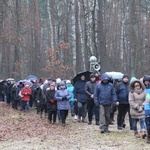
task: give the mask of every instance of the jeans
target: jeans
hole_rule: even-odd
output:
[[[22,110],[25,111],[26,109],[27,101],[22,101]]]
[[[141,131],[145,131],[146,129],[146,127],[145,118],[135,119],[137,118],[132,118],[132,123],[134,132],[137,133],[138,132],[137,125],[138,120],[140,123],[140,125]]]
[[[87,104],[86,102],[78,102],[78,117],[81,118],[82,116],[82,120],[84,120],[86,116],[86,112]]]
[[[146,125],[147,129],[147,133],[150,138],[150,117],[146,117],[145,120]]]
[[[74,112],[74,102],[72,101],[69,102],[70,106],[71,113],[73,116]]]

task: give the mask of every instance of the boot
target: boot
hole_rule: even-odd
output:
[[[147,143],[149,143],[150,145],[150,135],[148,136],[147,137]]]
[[[142,131],[142,138],[145,139],[146,135],[146,131]]]
[[[134,135],[136,138],[140,138],[140,134],[137,132],[135,132]]]

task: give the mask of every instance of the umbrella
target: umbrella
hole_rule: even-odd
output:
[[[80,80],[81,80],[81,75],[84,75],[85,76],[85,80],[88,81],[90,80],[90,76],[92,72],[88,71],[83,71],[85,72],[79,72],[73,79],[73,84],[76,84],[74,83]]]
[[[30,76],[26,77],[27,80],[32,81],[36,81],[38,78],[37,77],[33,75],[28,75]]]
[[[10,81],[12,85],[15,81],[16,80],[12,78],[8,78],[7,80],[6,78],[6,81]]]
[[[4,79],[3,81],[1,78],[0,83],[4,82]]]
[[[124,74],[123,74],[120,72],[106,72],[106,73],[110,78],[115,79],[122,79],[122,78]]]
[[[16,80],[12,78],[8,78],[8,79],[5,80],[7,81],[14,81]]]
[[[16,85],[17,87],[21,81],[23,84],[23,80],[20,80],[15,83]]]
[[[26,80],[22,80],[22,82],[24,85],[27,84],[31,87],[33,86],[33,83],[28,80],[24,79]]]

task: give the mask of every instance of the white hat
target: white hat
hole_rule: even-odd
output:
[[[56,82],[58,85],[61,81],[61,79],[59,78],[58,79],[57,77]]]
[[[72,81],[68,80],[67,79],[66,84],[71,84],[71,82]]]

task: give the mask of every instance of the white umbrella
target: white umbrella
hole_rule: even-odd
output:
[[[122,78],[124,74],[120,72],[106,72],[106,73],[110,78],[115,79],[122,79]]]

